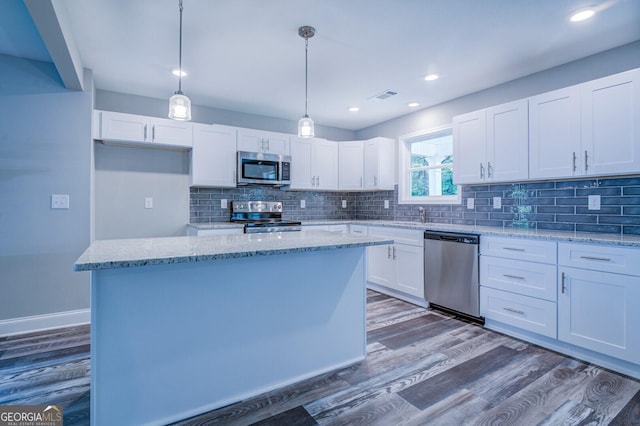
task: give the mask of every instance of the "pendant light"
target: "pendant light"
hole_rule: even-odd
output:
[[[314,36],[315,32],[314,28],[310,26],[303,26],[298,29],[298,35],[305,39],[305,113],[298,123],[298,136],[302,138],[310,138],[315,136],[314,128],[314,122],[308,115],[307,107],[308,93],[308,39]]]
[[[170,99],[169,102],[169,112],[168,117],[175,120],[184,121],[191,121],[191,100],[185,95],[184,95],[181,89],[182,65],[182,25],[183,5],[183,1],[179,0],[180,21],[179,44],[179,85],[178,89]]]

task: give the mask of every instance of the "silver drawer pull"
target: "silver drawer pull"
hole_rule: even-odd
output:
[[[515,279],[521,280],[525,280],[525,277],[519,276],[508,274],[503,274],[504,277]]]
[[[524,252],[526,250],[522,248],[507,247],[503,247],[503,249],[507,250],[512,251]]]
[[[601,257],[589,256],[580,256],[580,258],[588,260],[605,261],[612,261],[612,259],[610,258]]]
[[[515,309],[507,307],[503,307],[504,310],[518,314],[523,315],[525,315],[525,312],[520,310]]]

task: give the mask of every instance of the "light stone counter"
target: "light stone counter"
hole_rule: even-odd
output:
[[[316,232],[292,232],[214,236],[156,238],[137,239],[99,240],[94,242],[80,257],[74,265],[76,271],[137,267],[143,266],[206,261],[323,250],[329,250],[376,245],[391,244],[392,240],[362,236],[339,234],[320,231]]]

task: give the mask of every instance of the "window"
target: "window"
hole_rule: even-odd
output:
[[[447,127],[401,137],[400,142],[399,169],[400,173],[399,182],[399,204],[459,204],[461,200],[458,186],[453,184],[453,169],[454,165],[452,135],[451,127]]]

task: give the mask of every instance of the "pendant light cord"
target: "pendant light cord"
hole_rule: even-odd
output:
[[[308,100],[308,37],[305,37],[305,117],[308,117],[308,110],[307,106]]]
[[[181,89],[181,85],[182,67],[182,24],[183,4],[183,0],[179,0],[180,21],[179,28],[179,88],[178,93],[182,93]]]

